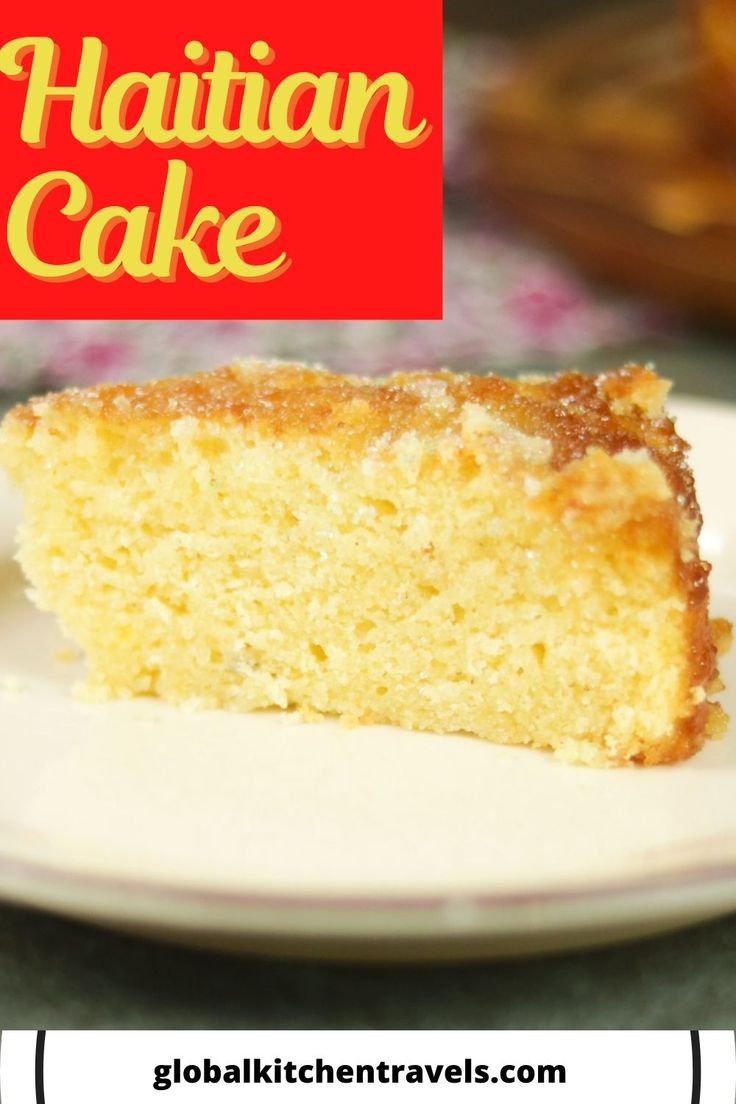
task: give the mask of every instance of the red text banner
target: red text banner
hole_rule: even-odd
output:
[[[0,44],[0,134],[5,154],[0,186],[2,315],[7,318],[427,318],[441,317],[441,6],[438,0],[398,5],[392,0],[372,0],[371,5],[345,5],[343,0],[263,0],[246,5],[205,5],[187,0],[165,9],[137,0],[119,6],[82,2],[66,6],[42,0],[31,7],[16,5],[3,16]]]

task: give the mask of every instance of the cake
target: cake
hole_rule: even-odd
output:
[[[548,749],[565,759],[590,764],[659,764],[687,758],[723,726],[723,713],[708,697],[717,688],[716,652],[726,624],[708,619],[708,570],[697,549],[701,521],[684,444],[662,406],[669,385],[648,368],[633,365],[595,377],[574,373],[514,380],[437,371],[361,379],[298,365],[246,362],[195,376],[69,390],[33,400],[9,412],[0,430],[0,459],[25,496],[19,558],[40,609],[54,611],[65,633],[83,649],[87,663],[86,694],[98,700],[153,694],[173,703],[245,711],[274,707],[298,710],[302,716],[338,715],[348,724],[381,723]]]

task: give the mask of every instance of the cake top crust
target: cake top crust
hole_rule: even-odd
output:
[[[243,362],[187,377],[177,377],[144,383],[105,384],[46,395],[14,409],[9,417],[31,427],[50,414],[80,416],[116,423],[170,421],[181,418],[256,424],[261,432],[284,436],[297,432],[351,439],[357,446],[383,436],[395,437],[410,431],[427,436],[454,430],[476,407],[516,432],[550,442],[552,466],[558,468],[584,455],[590,447],[598,447],[611,454],[644,447],[657,454],[677,493],[683,489],[685,447],[661,405],[670,385],[649,368],[633,364],[595,377],[572,371],[555,376],[512,379],[496,376],[461,375],[447,370],[404,373],[370,379],[333,374],[321,369],[294,364]]]

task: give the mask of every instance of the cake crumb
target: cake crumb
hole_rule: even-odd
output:
[[[719,703],[708,703],[708,717],[706,725],[706,735],[709,740],[719,740],[725,737],[727,731],[729,718]]]
[[[25,692],[26,688],[23,682],[17,675],[10,673],[5,673],[0,676],[0,689],[5,697],[16,697]]]
[[[68,665],[80,661],[82,657],[81,652],[77,649],[71,646],[63,646],[56,650],[53,657],[56,663],[63,665]]]
[[[715,646],[719,656],[727,653],[731,647],[733,642],[733,626],[727,619],[716,617],[711,620],[711,627]]]

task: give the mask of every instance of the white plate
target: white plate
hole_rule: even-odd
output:
[[[692,760],[674,767],[604,771],[563,765],[545,753],[498,747],[472,738],[414,733],[386,727],[344,729],[335,723],[295,725],[279,714],[186,713],[149,700],[95,706],[78,704],[69,693],[79,669],[53,657],[62,644],[53,620],[32,610],[10,557],[17,506],[6,490],[0,497],[0,816],[0,891],[5,897],[91,920],[185,941],[244,949],[320,955],[396,958],[510,954],[598,943],[676,926],[736,909],[736,738],[713,742]],[[704,548],[713,561],[713,612],[736,619],[736,510],[732,483],[736,473],[736,409],[687,399],[675,404],[682,433],[690,439],[704,516]],[[725,662],[726,708],[736,716],[736,662]]]

